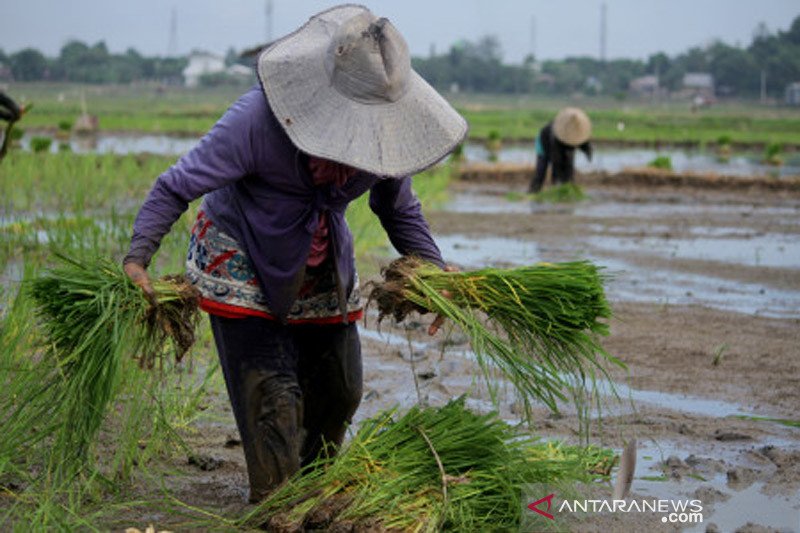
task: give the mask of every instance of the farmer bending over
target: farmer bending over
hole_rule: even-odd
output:
[[[580,109],[568,107],[561,110],[554,119],[540,130],[535,143],[537,158],[535,173],[529,187],[529,193],[536,193],[540,191],[544,183],[548,166],[552,165],[552,180],[554,184],[562,184],[572,182],[574,174],[574,162],[575,148],[579,148],[591,161],[592,149],[589,139],[591,135],[591,122],[587,115]]]
[[[444,263],[411,186],[411,176],[439,161],[466,137],[467,122],[411,68],[407,44],[387,18],[377,18],[363,6],[343,5],[315,15],[299,30],[273,43],[259,57],[257,67],[260,83],[236,101],[198,145],[158,178],[136,218],[130,250],[124,261],[126,273],[146,292],[153,293],[145,270],[161,240],[191,201],[205,195],[191,234],[186,273],[201,295],[201,307],[208,312],[232,407],[242,439],[249,477],[251,501],[258,501],[290,475],[343,440],[345,428],[360,403],[362,392],[362,363],[356,322],[363,314],[355,268],[353,238],[343,215],[349,203],[368,191],[369,204],[400,254],[415,254],[443,267]],[[433,334],[442,322],[438,317],[428,330]]]

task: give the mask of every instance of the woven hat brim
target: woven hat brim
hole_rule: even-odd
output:
[[[575,108],[565,108],[557,114],[553,122],[553,133],[559,141],[571,146],[580,146],[591,138],[591,122],[587,115],[579,109]]]
[[[331,86],[324,62],[331,37],[342,22],[365,11],[363,6],[347,5],[337,7],[311,18],[308,23],[293,33],[274,43],[259,56],[258,73],[272,111],[294,144],[306,153],[346,164],[381,176],[398,177],[415,174],[438,162],[464,140],[468,129],[466,121],[426,82],[412,70],[406,93],[398,101],[375,104],[367,104],[349,99]]]

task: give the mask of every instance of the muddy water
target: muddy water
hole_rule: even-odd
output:
[[[455,235],[437,235],[436,240],[447,260],[467,268],[520,266],[541,261],[588,259],[606,268],[611,277],[607,285],[609,298],[613,301],[655,302],[661,304],[697,304],[741,313],[788,318],[800,316],[800,290],[776,289],[764,284],[742,282],[706,275],[641,266],[633,260],[620,260],[603,253],[611,251],[622,251],[634,256],[655,253],[668,257],[675,257],[679,251],[694,251],[704,259],[755,266],[768,264],[800,270],[800,243],[783,236],[778,239],[782,244],[770,245],[770,241],[732,239],[728,242],[719,242],[707,239],[712,245],[689,240],[684,241],[649,239],[650,247],[618,238],[595,236],[582,241],[555,247],[546,247],[529,240],[500,237],[472,237],[455,233]]]
[[[58,152],[61,144],[68,145],[72,152],[81,154],[86,153],[111,153],[115,154],[148,153],[164,155],[181,155],[187,152],[198,143],[199,137],[180,137],[164,135],[110,135],[100,134],[93,136],[75,136],[62,140],[54,139],[49,150],[53,153]],[[34,135],[26,134],[21,141],[21,147],[25,150],[30,150],[30,140]]]
[[[443,211],[428,215],[445,258],[468,268],[516,265],[587,258],[605,267],[612,276],[606,287],[616,310],[625,315],[613,324],[608,349],[629,364],[628,374],[614,376],[621,403],[604,396],[602,439],[619,450],[626,438],[637,437],[639,460],[632,490],[635,497],[703,500],[703,525],[676,527],[653,522],[650,516],[629,516],[605,526],[600,518],[586,531],[703,531],[713,522],[723,531],[735,531],[749,522],[786,531],[800,531],[800,460],[778,464],[765,457],[772,446],[793,457],[800,457],[800,430],[749,417],[796,418],[800,396],[794,393],[800,370],[797,360],[800,332],[800,198],[745,193],[588,188],[589,201],[567,205],[551,205],[512,200],[520,192],[494,184],[463,184]],[[575,412],[566,409],[563,421],[544,416],[536,430],[548,438],[569,439],[575,426]],[[447,361],[464,352],[457,349],[445,355]],[[443,378],[451,392],[459,388]],[[715,464],[714,470],[703,470],[704,463]],[[402,350],[400,338],[395,349]]]
[[[737,417],[764,411],[740,403],[660,391],[640,390],[617,383],[618,402],[606,397],[602,411],[609,432],[638,437],[637,464],[630,498],[641,500],[663,499],[673,501],[699,499],[702,503],[703,523],[696,526],[689,524],[679,530],[703,532],[709,523],[715,523],[724,531],[734,531],[749,522],[788,531],[796,531],[800,524],[800,493],[796,487],[778,490],[770,484],[771,467],[752,463],[765,446],[787,450],[798,449],[799,430],[767,422],[762,423],[766,432],[753,431],[746,420],[740,428]],[[484,393],[475,384],[475,374],[459,361],[464,346],[449,347],[441,356],[441,340],[425,339],[411,330],[403,330],[386,326],[379,332],[373,328],[361,330],[367,353],[380,352],[380,357],[365,359],[365,373],[369,387],[357,419],[376,413],[390,404],[406,408],[420,401],[437,405],[468,390],[472,392],[469,407],[479,413],[495,409]],[[634,416],[658,427],[664,412],[676,413],[666,417],[669,425],[676,419],[684,429],[673,435],[642,434],[625,425],[618,426],[613,420]],[[660,516],[642,515],[625,517],[624,522],[605,530],[638,531]],[[716,428],[717,433],[731,435],[730,440],[697,438],[698,427]],[[559,441],[570,438],[561,428],[542,436]],[[433,379],[415,381],[412,374],[430,372],[431,367],[437,370]],[[521,420],[501,406],[502,417],[511,424],[519,424]],[[575,416],[566,409],[562,427],[571,427]],[[743,481],[734,484],[731,479],[732,472],[743,472]],[[412,352],[415,362],[413,367],[409,358]]]
[[[759,154],[735,155],[726,160],[719,159],[715,154],[696,151],[639,149],[635,148],[609,148],[601,147],[596,149],[590,162],[580,153],[575,161],[579,171],[598,171],[617,172],[627,167],[645,166],[658,156],[665,156],[671,159],[674,170],[679,172],[686,171],[714,172],[737,176],[767,175],[776,177],[800,175],[800,154],[785,154],[783,166],[764,165]],[[199,142],[199,137],[182,137],[152,134],[101,134],[95,136],[83,137],[74,136],[63,140],[54,139],[49,151],[54,152],[59,151],[59,144],[67,144],[74,153],[113,153],[117,154],[144,153],[179,155],[186,153]],[[507,144],[498,152],[498,161],[534,164],[536,159],[532,144]],[[465,154],[468,161],[488,161],[489,153],[483,145],[478,143],[468,143],[465,148]],[[26,134],[21,141],[23,150],[29,150],[32,134]]]
[[[645,166],[658,156],[670,157],[674,171],[678,172],[691,171],[712,172],[736,176],[766,175],[775,177],[800,175],[800,154],[787,154],[781,167],[761,163],[761,154],[736,154],[727,159],[720,159],[715,153],[669,149],[660,150],[633,148],[616,148],[598,147],[594,152],[591,162],[580,151],[576,156],[576,168],[582,172],[597,171],[618,172],[627,167]],[[536,155],[532,144],[509,144],[503,146],[497,154],[497,161],[534,164],[536,160]],[[465,149],[465,155],[468,161],[488,161],[490,154],[483,144],[468,143]]]
[[[664,474],[664,462],[677,460],[681,462],[692,456],[733,465],[740,460],[741,452],[735,447],[722,448],[718,445],[711,450],[678,442],[642,442],[637,449],[637,476],[633,484],[635,495],[645,499],[684,500],[697,499],[701,501],[703,518],[702,523],[684,525],[683,532],[704,533],[709,523],[715,523],[721,532],[734,532],[748,523],[766,525],[776,530],[795,532],[800,528],[800,508],[798,504],[800,493],[784,495],[769,495],[765,494],[766,482],[758,481],[738,490],[729,488],[728,476],[724,468],[717,471],[692,472],[687,476],[682,476],[679,482]],[[663,480],[655,480],[661,477],[668,478]]]
[[[800,241],[797,231],[800,220],[800,206],[796,202],[785,205],[697,202],[630,202],[602,197],[575,204],[542,204],[526,201],[514,201],[501,194],[460,192],[443,209],[453,213],[482,215],[486,227],[492,227],[492,216],[515,216],[525,230],[511,227],[497,235],[450,233],[436,235],[445,259],[470,268],[523,265],[541,261],[588,259],[606,268],[612,277],[608,284],[609,298],[619,301],[654,302],[661,304],[697,304],[741,313],[780,317],[800,317]],[[731,276],[729,269],[750,272],[771,269],[796,282],[772,285],[769,279],[758,281]],[[559,225],[557,234],[550,234],[549,224]],[[712,268],[693,268],[707,264]]]

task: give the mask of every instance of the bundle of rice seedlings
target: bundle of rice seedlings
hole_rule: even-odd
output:
[[[459,531],[512,530],[519,522],[522,484],[586,481],[600,477],[599,470],[608,471],[615,457],[607,450],[564,446],[556,443],[544,443],[520,434],[493,414],[479,415],[466,410],[463,397],[439,408],[414,407],[399,419],[393,411],[384,412],[365,422],[347,447],[335,459],[322,459],[278,488],[241,521],[240,526],[265,528],[269,530],[350,530],[371,525],[375,530],[432,531],[448,530]]]
[[[457,325],[470,339],[473,351],[494,399],[500,377],[510,382],[519,394],[525,412],[530,413],[531,400],[539,399],[555,412],[558,400],[566,400],[566,390],[573,384],[594,378],[596,370],[606,374],[604,361],[621,363],[602,348],[598,337],[609,333],[608,325],[601,320],[612,315],[604,292],[602,275],[595,265],[587,261],[568,262],[555,264],[545,263],[505,270],[492,268],[466,272],[445,272],[438,267],[414,257],[404,257],[394,261],[383,271],[384,281],[373,285],[369,300],[377,302],[380,320],[388,315],[401,322],[411,311],[428,312],[442,315]]]
[[[530,196],[535,201],[541,203],[573,203],[585,200],[587,196],[581,187],[574,183],[566,183],[547,188]]]
[[[171,344],[179,361],[193,343],[197,312],[196,297],[192,286],[178,278],[162,278],[153,282],[157,304],[153,308],[139,288],[132,283],[120,266],[108,260],[80,261],[60,256],[62,264],[30,282],[25,289],[34,302],[44,337],[40,358],[28,373],[37,379],[17,402],[3,425],[13,429],[0,447],[5,456],[44,439],[50,439],[51,461],[56,477],[68,477],[77,472],[83,464],[125,376],[130,358],[136,358],[140,367],[152,369],[165,353],[166,344]],[[149,401],[146,392],[140,390],[141,396],[130,401]]]

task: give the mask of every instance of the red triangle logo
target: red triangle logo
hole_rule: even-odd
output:
[[[555,494],[553,493],[532,503],[527,506],[530,510],[535,512],[549,519],[554,520],[554,516],[548,512],[542,510],[537,507],[544,502],[547,502],[547,511],[550,511],[552,503],[552,499],[554,498]]]

